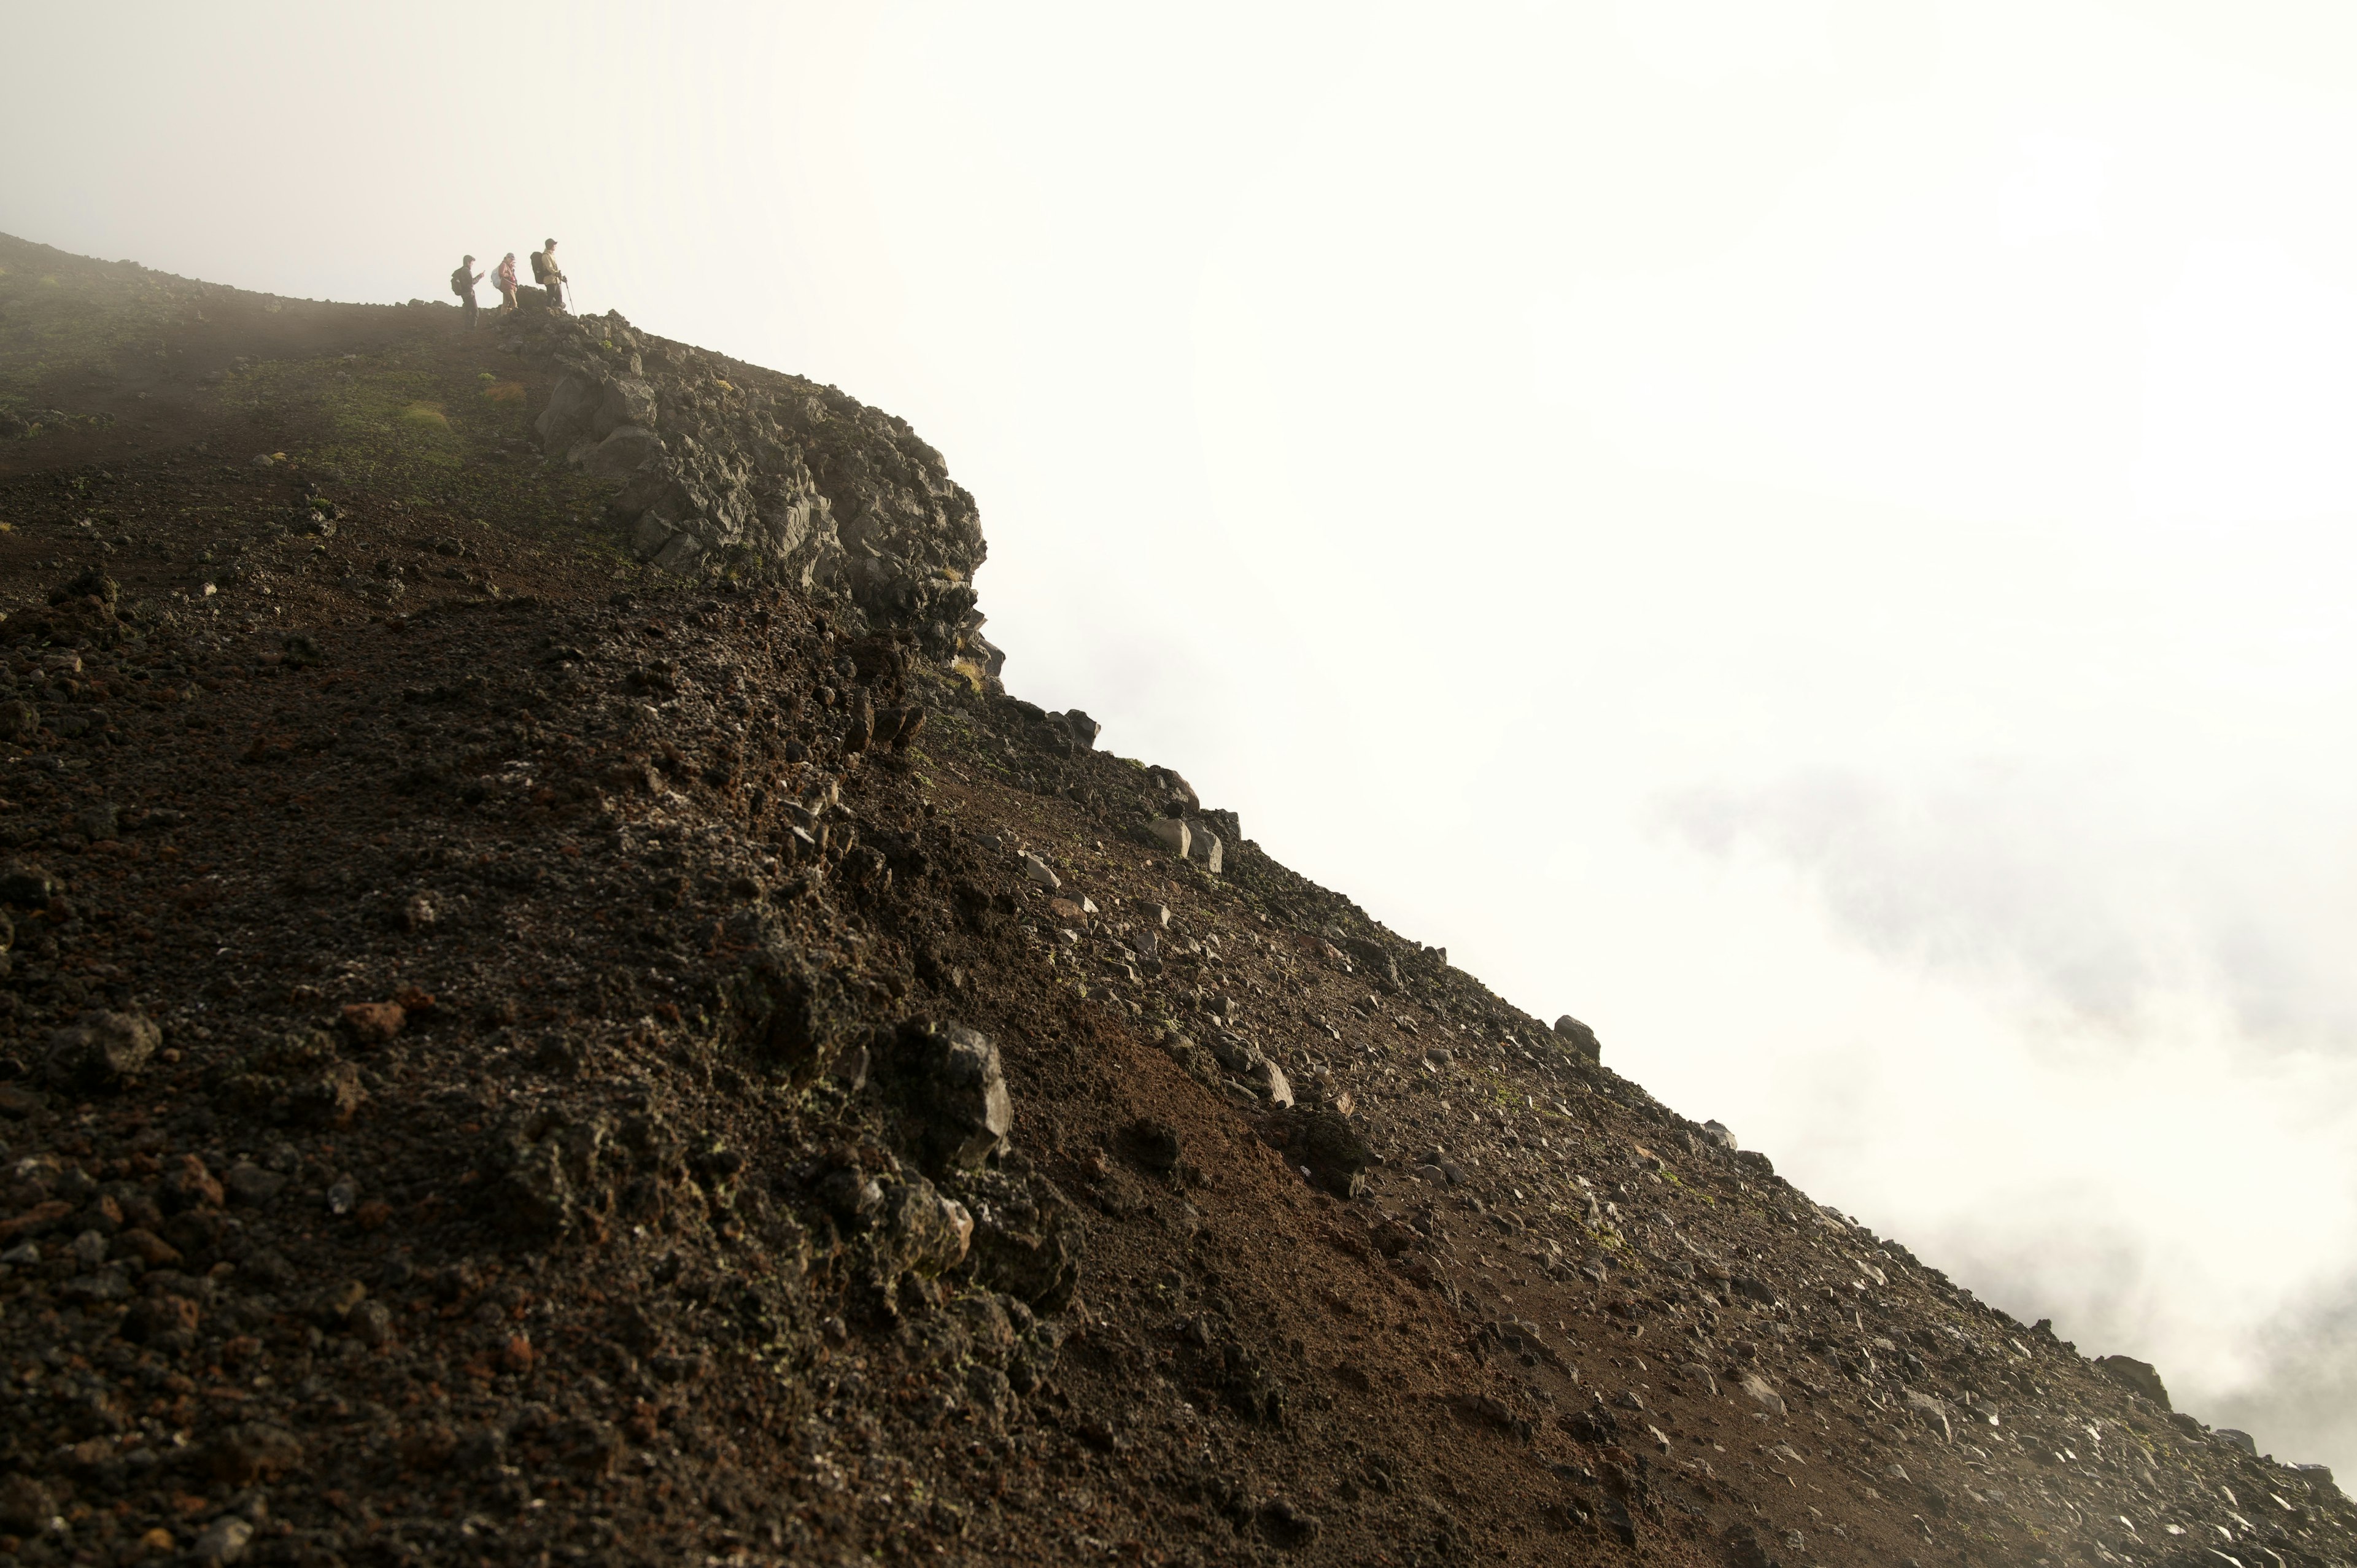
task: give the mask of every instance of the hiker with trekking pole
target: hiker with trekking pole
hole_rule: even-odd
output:
[[[533,253],[532,267],[535,281],[546,290],[550,309],[563,313],[566,307],[565,294],[565,275],[557,265],[554,255],[557,241],[550,237],[544,242],[544,250]]]

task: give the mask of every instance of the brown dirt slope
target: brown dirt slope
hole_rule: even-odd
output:
[[[1270,860],[1171,773],[1093,751],[1094,725],[1013,700],[927,638],[826,593],[655,574],[613,539],[599,490],[529,443],[553,364],[456,331],[455,310],[282,302],[0,241],[0,1563],[2348,1563],[2357,1516],[2327,1475],[2260,1457],[2169,1410],[2157,1379],[2024,1326],[1732,1152],[1446,961]],[[1174,822],[1221,839],[1222,865],[1174,855]]]

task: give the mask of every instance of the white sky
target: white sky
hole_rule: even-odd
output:
[[[462,250],[490,257],[557,233],[583,306],[828,381],[911,419],[981,501],[994,560],[980,581],[1018,692],[1103,718],[1108,746],[1178,768],[1274,854],[1451,955],[1524,1007],[1595,1024],[1614,1064],[1695,1117],[1720,1116],[1804,1186],[2083,1347],[2155,1359],[2181,1404],[2290,1458],[2357,1468],[2357,795],[2352,796],[2357,383],[2357,12],[2319,3],[1700,0],[1415,8],[1361,4],[655,8],[17,7],[0,229],[74,250],[305,296],[432,299]]]

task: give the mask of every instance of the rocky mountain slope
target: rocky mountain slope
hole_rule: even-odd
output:
[[[1611,1071],[1585,1028],[1523,1016],[1448,961],[1277,864],[1173,772],[1096,751],[1096,724],[1006,696],[974,604],[977,512],[908,427],[833,390],[540,306],[464,338],[454,309],[285,301],[0,241],[0,1563],[2351,1563],[2357,1514],[2331,1479],[2171,1412],[2158,1374],[2015,1322]]]

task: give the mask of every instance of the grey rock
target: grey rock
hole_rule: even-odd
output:
[[[1553,1024],[1553,1032],[1560,1041],[1576,1054],[1591,1062],[1600,1061],[1600,1043],[1591,1027],[1566,1014]]]
[[[944,1196],[922,1176],[915,1176],[894,1184],[880,1198],[876,1223],[894,1272],[911,1272],[926,1277],[937,1275],[963,1262],[969,1251],[974,1228],[973,1217],[962,1203]]]
[[[243,1519],[230,1514],[215,1520],[199,1537],[188,1551],[189,1561],[199,1563],[234,1563],[242,1561],[248,1553],[254,1533],[253,1527]]]
[[[964,1026],[918,1020],[903,1025],[895,1035],[891,1077],[925,1166],[936,1174],[979,1165],[1002,1148],[1013,1124],[1012,1106],[997,1047],[985,1036]]]
[[[626,377],[605,382],[597,404],[588,417],[589,433],[602,442],[625,427],[649,428],[657,423],[658,403],[654,389],[643,380]]]
[[[250,1162],[240,1161],[222,1175],[221,1181],[225,1192],[233,1203],[258,1208],[266,1206],[276,1198],[286,1184],[287,1176],[263,1168]]]
[[[1275,1106],[1289,1109],[1295,1105],[1295,1098],[1287,1077],[1276,1063],[1264,1057],[1245,1080],[1256,1094]]]
[[[355,1305],[345,1320],[346,1330],[362,1345],[374,1348],[391,1344],[396,1337],[393,1311],[382,1302],[371,1299],[363,1301]]]
[[[535,421],[535,429],[542,438],[544,449],[553,453],[569,446],[572,443],[589,434],[591,422],[604,400],[604,387],[593,376],[575,371],[559,379],[553,388],[550,402]]]
[[[1155,840],[1172,854],[1182,859],[1189,858],[1193,836],[1191,831],[1184,822],[1175,818],[1159,817],[1150,822],[1148,831]]]
[[[1210,1036],[1210,1050],[1222,1069],[1248,1081],[1260,1071],[1266,1059],[1265,1054],[1257,1046],[1237,1035],[1215,1027]]]
[[[662,453],[662,445],[653,432],[634,424],[619,426],[587,449],[580,462],[592,476],[618,478],[629,475]]]
[[[1032,882],[1052,893],[1061,887],[1061,880],[1056,872],[1036,854],[1027,854],[1022,856],[1022,864],[1025,874]]]
[[[1715,1120],[1703,1122],[1702,1133],[1706,1139],[1721,1149],[1730,1153],[1737,1151],[1739,1146],[1735,1134],[1724,1124]]]
[[[1905,1393],[1905,1403],[1910,1412],[1923,1419],[1926,1423],[1936,1427],[1944,1440],[1953,1438],[1953,1430],[1945,1402],[1919,1391],[1910,1390]]]
[[[1200,865],[1209,874],[1219,875],[1223,869],[1223,844],[1219,835],[1199,823],[1190,829],[1190,841],[1184,853],[1188,859]]]
[[[1782,1397],[1756,1373],[1746,1373],[1738,1384],[1739,1391],[1758,1406],[1771,1414],[1780,1415],[1786,1413],[1786,1404]]]
[[[2095,1358],[2093,1364],[2101,1370],[2129,1390],[2149,1400],[2165,1411],[2171,1408],[2168,1392],[2156,1369],[2150,1363],[2125,1356],[2114,1355]]]
[[[118,1089],[135,1079],[147,1065],[161,1043],[161,1029],[142,1013],[102,1010],[87,1011],[76,1024],[52,1032],[48,1069],[51,1080],[59,1087],[96,1090]]]
[[[1289,1157],[1310,1173],[1310,1179],[1323,1189],[1345,1200],[1356,1196],[1363,1185],[1365,1172],[1372,1162],[1372,1152],[1362,1134],[1349,1118],[1333,1110],[1322,1107],[1297,1111],[1293,1118],[1288,1144]]]
[[[2256,1443],[2250,1434],[2240,1429],[2220,1428],[2213,1431],[2211,1435],[2214,1440],[2236,1449],[2252,1457],[2257,1457]]]

